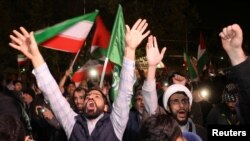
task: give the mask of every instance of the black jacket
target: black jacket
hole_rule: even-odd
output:
[[[111,122],[110,115],[108,114],[104,114],[104,115],[97,123],[91,135],[89,133],[86,119],[81,115],[78,115],[76,118],[77,120],[73,128],[73,130],[70,136],[70,137],[69,141],[81,141],[79,140],[86,141],[119,141],[119,140],[116,135],[112,124]]]
[[[250,124],[250,74],[249,76],[250,68],[250,59],[248,56],[247,60],[246,60],[240,64],[237,65],[231,68],[230,70],[233,76],[233,79],[234,77],[237,84],[238,84],[240,89],[239,100],[239,106],[241,115],[244,123],[246,124]]]

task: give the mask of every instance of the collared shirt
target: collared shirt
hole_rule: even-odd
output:
[[[34,69],[33,73],[36,77],[37,83],[39,87],[42,91],[46,100],[48,100],[55,115],[58,120],[64,129],[68,138],[69,139],[76,121],[77,114],[71,109],[69,104],[62,94],[57,83],[51,74],[46,63],[44,64],[35,69]],[[113,104],[112,111],[110,117],[114,130],[118,139],[122,140],[122,137],[128,120],[130,107],[129,106],[133,92],[133,85],[135,81],[135,76],[134,72],[135,66],[135,62],[131,60],[124,57],[123,64],[120,76],[120,83],[117,97]],[[88,126],[88,128],[92,126]],[[90,124],[89,122],[86,123]],[[88,130],[91,131],[91,129]]]
[[[87,123],[88,127],[89,133],[90,135],[92,133],[94,129],[96,124],[98,121],[99,120],[105,115],[103,114],[99,115],[96,119],[89,120],[86,118],[88,125]]]
[[[196,129],[195,125],[192,120],[192,119],[189,118],[186,124],[184,125],[179,125],[181,129],[182,132],[192,132],[196,133]]]

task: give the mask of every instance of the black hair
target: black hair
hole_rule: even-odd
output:
[[[89,89],[88,90],[84,98],[87,98],[85,97],[89,95],[87,94],[91,91],[95,90],[101,93],[102,96],[104,100],[104,103],[107,105],[109,105],[107,98],[107,97],[102,91],[100,87],[93,87]]]
[[[23,141],[25,138],[25,130],[20,120],[19,120],[15,117],[13,115],[7,114],[1,114],[0,117],[0,140],[3,141]]]
[[[74,93],[77,92],[84,91],[86,95],[87,92],[87,89],[86,89],[82,87],[76,87],[74,91]]]
[[[29,88],[26,89],[25,90],[24,88],[23,93],[25,93],[29,95],[33,98],[34,101],[36,97],[35,91],[33,89]]]
[[[148,118],[142,125],[140,133],[140,141],[175,141],[177,138],[182,136],[182,133],[180,128],[177,122],[169,115],[159,114],[161,115],[153,115]]]

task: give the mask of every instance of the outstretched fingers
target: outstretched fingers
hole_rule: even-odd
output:
[[[157,40],[155,36],[153,38],[153,43],[154,47],[158,48]]]
[[[34,32],[32,32],[34,31],[30,32],[29,37],[30,35],[30,40],[31,44],[35,44],[36,42],[34,36]]]
[[[161,51],[161,54],[160,52],[162,59],[167,49],[165,46]]]
[[[26,29],[22,27],[20,27],[20,29],[24,36],[25,37],[27,38],[30,37],[30,36]]]
[[[127,25],[125,25],[126,31],[126,33],[129,33],[131,31],[129,26]]]
[[[146,38],[150,33],[150,30],[148,31],[142,35],[142,39]]]
[[[9,43],[10,46],[18,50],[22,49],[20,47],[20,46],[13,43]]]
[[[141,23],[142,19],[138,19],[131,29],[132,30],[136,30],[139,24]]]
[[[12,43],[12,44],[21,45],[22,45],[22,41],[18,38],[12,35],[10,35],[10,36]]]
[[[21,33],[16,30],[13,30],[14,35],[20,39],[23,40],[25,40],[25,38]]]

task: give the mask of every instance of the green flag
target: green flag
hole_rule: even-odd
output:
[[[120,66],[122,65],[123,56],[124,52],[125,42],[125,24],[122,9],[121,5],[119,5],[119,6],[116,17],[115,22],[113,27],[110,41],[108,49],[107,56],[111,62],[112,62]]]
[[[204,38],[201,32],[200,35],[200,43],[198,47],[198,52],[197,57],[198,61],[197,63],[198,73],[203,73],[201,72],[205,69],[208,58],[208,55],[206,49]]]
[[[107,58],[110,58],[108,59],[116,65],[114,65],[113,74],[113,79],[111,91],[111,100],[114,101],[118,93],[118,89],[120,78],[120,73],[123,59],[125,44],[125,24],[122,9],[121,5],[119,5],[113,28],[107,54]]]
[[[197,69],[195,65],[191,59],[190,55],[188,55],[185,51],[184,53],[184,58],[186,62],[188,69],[187,67],[188,71],[188,74],[190,79],[193,80],[197,80],[198,78],[198,74]]]

